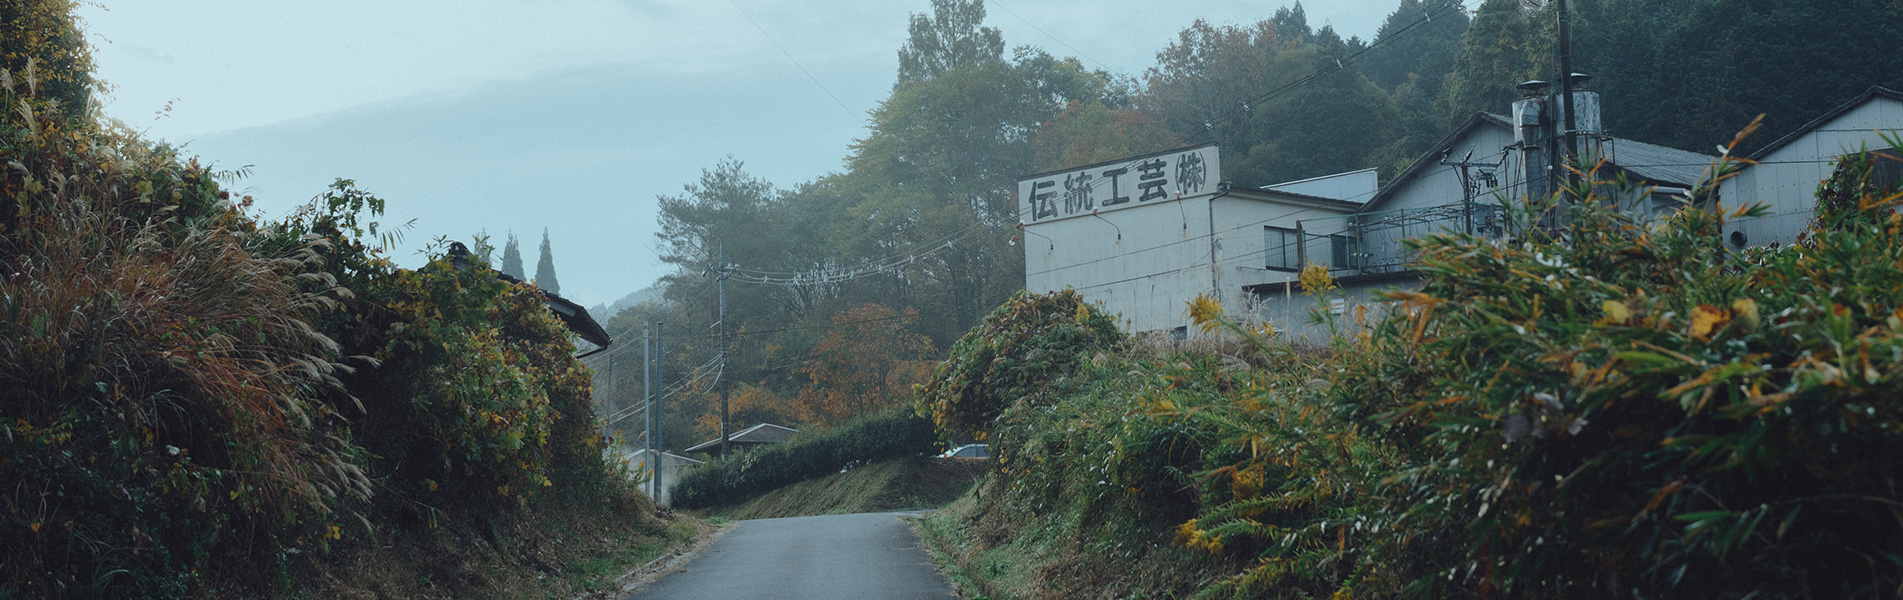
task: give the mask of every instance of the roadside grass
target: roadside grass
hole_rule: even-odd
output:
[[[737,504],[715,506],[698,512],[706,518],[737,520],[926,509],[939,507],[957,498],[968,489],[986,466],[983,461],[940,459],[915,457],[873,463],[848,469],[842,472],[785,486]]]
[[[272,598],[460,598],[597,600],[619,598],[622,577],[673,548],[690,544],[713,527],[689,515],[659,510],[643,499],[613,509],[558,503],[529,508],[519,519],[431,526],[419,523],[410,529],[359,540],[338,547],[331,557],[320,557],[294,566],[284,575],[291,591]]]
[[[1101,523],[1087,506],[1065,506],[1024,519],[1013,519],[984,509],[984,496],[998,493],[998,488],[987,479],[938,511],[913,521],[922,543],[963,598],[970,600],[1031,600],[1081,598],[1113,598],[1137,600],[1180,597],[1187,590],[1209,581],[1218,562],[1183,550],[1179,545],[1154,543],[1158,536],[1130,523]]]

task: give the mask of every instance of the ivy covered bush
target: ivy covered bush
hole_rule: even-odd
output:
[[[1065,381],[1082,362],[1098,352],[1117,349],[1128,343],[1128,337],[1116,325],[1114,319],[1073,290],[1036,295],[1021,291],[986,317],[974,331],[960,338],[928,381],[917,389],[919,410],[931,417],[943,436],[952,439],[983,439],[990,429],[990,422],[1009,406],[1020,401],[1035,401],[1050,384]]]

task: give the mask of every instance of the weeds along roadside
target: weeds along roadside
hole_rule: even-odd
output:
[[[1695,205],[1670,218],[1640,222],[1611,209],[1647,191],[1592,170],[1564,204],[1522,206],[1524,224],[1559,211],[1563,230],[1524,227],[1518,239],[1499,241],[1452,235],[1419,239],[1424,287],[1394,295],[1395,311],[1337,337],[1325,350],[1307,352],[1229,318],[1207,299],[1190,307],[1199,325],[1225,331],[1232,346],[1177,354],[1108,350],[1089,355],[1076,372],[1049,372],[1046,386],[1003,409],[988,423],[997,465],[977,494],[927,525],[988,594],[1054,598],[1065,594],[1296,598],[1301,597],[1879,597],[1903,585],[1903,523],[1894,455],[1903,439],[1903,271],[1903,219],[1894,214],[1898,192],[1875,184],[1872,156],[1849,158],[1821,188],[1814,229],[1795,247],[1734,251],[1721,244],[1721,224],[1753,210]],[[1178,566],[1155,580],[1134,575],[1155,562]],[[1714,168],[1697,199],[1731,171],[1729,160]],[[926,409],[952,403],[926,395]],[[1033,566],[1005,566],[1008,555]],[[1327,294],[1324,277],[1310,291]]]

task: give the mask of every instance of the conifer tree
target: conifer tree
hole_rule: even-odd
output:
[[[543,239],[540,248],[540,256],[534,281],[541,288],[551,293],[559,294],[560,288],[553,263],[551,247],[548,233],[545,227]]]
[[[501,273],[519,280],[526,280],[523,262],[519,247],[519,242],[515,234],[509,233],[502,257]]]

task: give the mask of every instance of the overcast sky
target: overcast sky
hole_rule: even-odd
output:
[[[563,295],[592,307],[650,284],[665,271],[654,252],[656,194],[674,194],[728,154],[746,162],[749,171],[785,188],[840,168],[850,142],[864,135],[867,113],[889,94],[910,13],[929,11],[929,0],[340,0],[291,2],[168,0],[83,8],[100,76],[113,86],[106,113],[223,169],[251,166],[251,175],[237,184],[272,217],[309,200],[335,178],[349,178],[390,203],[386,222],[417,221],[398,257],[401,265],[417,267],[421,243],[440,235],[465,241],[484,228],[498,240],[511,231],[520,236],[531,276],[543,228],[549,233]],[[1089,66],[1136,76],[1153,63],[1155,54],[1197,17],[1220,23],[1249,23],[1269,17],[1281,2],[1178,2],[1171,6],[1134,0],[991,0],[987,24],[1002,30],[1008,46],[1036,45],[1058,56],[1079,56]],[[1399,0],[1338,0],[1304,2],[1312,26],[1332,25],[1344,36],[1369,38]]]

